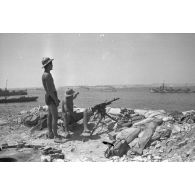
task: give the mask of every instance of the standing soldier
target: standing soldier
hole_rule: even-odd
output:
[[[50,72],[53,68],[53,63],[51,62],[55,59],[51,59],[48,57],[46,57],[42,59],[42,68],[44,68],[44,72],[42,76],[42,82],[46,93],[45,96],[45,101],[47,106],[48,104],[48,116],[47,120],[48,132],[48,138],[53,139],[54,137],[54,142],[60,143],[64,143],[65,141],[59,134],[58,136],[57,129],[58,112],[57,108],[59,105],[60,101],[58,98],[56,89],[54,83],[53,78]]]

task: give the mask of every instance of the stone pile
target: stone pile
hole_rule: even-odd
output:
[[[41,162],[64,162],[65,160],[65,156],[62,152],[62,150],[53,148],[51,147],[45,147],[42,151]]]
[[[195,111],[179,112],[166,113],[165,111],[161,110],[156,111],[140,110],[134,110],[134,114],[139,114],[139,116],[144,116],[144,119],[134,124],[130,127],[120,127],[109,134],[113,135],[108,137],[110,141],[121,139],[125,139],[130,146],[130,150],[122,157],[115,156],[110,158],[110,160],[115,162],[126,161],[133,161],[146,162],[150,161],[154,162],[165,161],[193,161],[195,153]],[[157,125],[151,130],[151,125],[157,120],[163,121]],[[142,146],[141,151],[139,150]],[[144,148],[143,146],[144,141]]]
[[[117,162],[130,161],[143,162],[180,161],[195,161],[195,112],[194,110],[183,112],[178,112],[176,111],[168,113],[163,110],[147,110],[123,108],[106,108],[108,114],[117,119],[117,123],[109,118],[105,118],[106,127],[109,132],[108,141],[112,143],[117,140],[124,139],[126,140],[130,148],[128,152],[121,157],[113,156],[109,158],[112,161]],[[41,147],[37,149],[41,151],[41,161],[48,162],[55,161],[62,162],[66,161],[65,156],[62,151],[49,147]],[[47,106],[41,106],[33,108],[29,111],[23,111],[19,113],[18,118],[14,117],[14,122],[23,124],[23,120],[24,116],[31,115],[39,116],[43,113],[47,113]],[[10,148],[20,148],[34,147],[33,145],[21,143],[14,145],[2,145],[1,149],[2,151]],[[59,108],[59,115],[58,126],[63,123],[61,116],[61,111]],[[2,126],[7,124],[7,122],[1,119],[1,124]],[[82,111],[82,109],[77,108],[76,112]],[[34,125],[33,128],[38,126]]]

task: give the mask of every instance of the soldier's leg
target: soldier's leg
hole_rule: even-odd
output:
[[[54,138],[54,135],[52,131],[52,118],[51,107],[49,104],[48,109],[47,121],[48,133],[48,137],[50,138]]]
[[[57,131],[57,127],[58,113],[57,107],[53,102],[50,106],[51,110],[52,120],[52,128],[54,136],[54,137],[58,137]]]
[[[91,131],[88,129],[88,124],[89,120],[92,115],[92,113],[89,109],[85,109],[83,113],[83,118],[84,132],[88,132],[87,133]]]
[[[87,108],[86,110],[85,108],[84,112],[75,113],[77,112],[75,112],[73,117],[74,119],[74,123],[78,122],[79,120],[83,119],[84,131],[84,132],[88,132],[89,131],[88,127],[88,123],[90,116]]]
[[[70,122],[70,114],[66,112],[64,114],[63,112],[63,117],[64,127],[65,137],[69,137],[69,127],[68,126]]]

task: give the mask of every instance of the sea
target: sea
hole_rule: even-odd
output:
[[[172,93],[174,94],[169,93],[165,94],[157,93],[151,93],[150,88],[146,87],[140,87],[118,88],[115,90],[105,90],[100,88],[74,87],[74,90],[79,92],[79,94],[75,100],[74,99],[74,104],[78,107],[84,108],[91,107],[97,104],[102,103],[106,101],[112,100],[114,98],[121,98],[110,105],[112,107],[119,107],[137,109],[164,110],[168,112],[175,111],[180,111],[195,110],[195,93]],[[41,88],[28,88],[28,96],[38,96],[38,100],[35,102],[22,103],[18,103],[0,104],[0,116],[10,116],[15,115],[24,110],[29,110],[34,107],[41,106],[45,105],[44,98],[45,91]],[[58,89],[58,96],[61,101],[64,97],[65,92],[68,87],[62,87]]]

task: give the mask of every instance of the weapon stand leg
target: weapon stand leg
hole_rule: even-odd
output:
[[[101,117],[97,123],[96,125],[91,132],[91,136],[97,128],[100,122],[102,121],[103,117]]]

